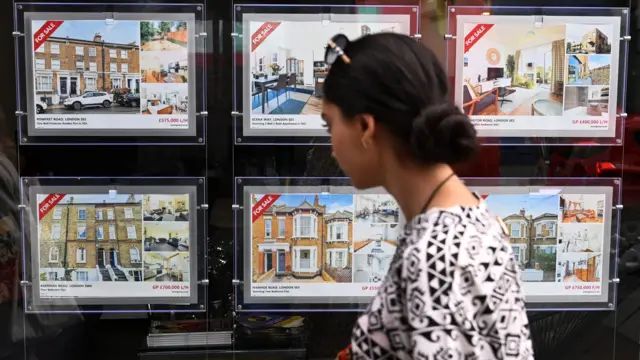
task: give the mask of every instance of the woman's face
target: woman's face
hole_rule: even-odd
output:
[[[326,124],[327,130],[331,136],[332,150],[332,154],[342,169],[351,179],[354,186],[359,189],[363,189],[380,186],[382,183],[382,170],[375,145],[368,137],[367,132],[363,129],[362,122],[344,117],[339,107],[332,103],[324,100],[322,116]]]

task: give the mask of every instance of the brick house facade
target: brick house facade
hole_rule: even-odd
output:
[[[530,265],[534,265],[536,252],[541,251],[549,253],[556,253],[557,241],[558,214],[545,213],[534,218],[526,213],[526,209],[521,209],[518,214],[512,214],[502,219],[508,229],[509,241],[513,249],[516,260],[523,266]]]
[[[142,277],[142,208],[141,203],[91,204],[73,203],[73,196],[69,196],[69,203],[58,204],[40,220],[39,226],[40,266],[40,276],[42,280],[58,280],[89,281],[132,281]]]
[[[102,37],[98,32],[91,41],[78,39],[51,37],[41,46],[36,50],[34,58],[35,90],[37,99],[51,105],[61,104],[68,97],[80,95],[87,91],[110,91],[116,88],[125,88],[134,89],[137,94],[140,88],[140,46],[134,43],[124,44],[111,43],[103,41]]]
[[[314,278],[320,275],[323,262],[322,242],[325,234],[324,219],[327,206],[319,204],[319,198],[316,194],[312,204],[305,200],[297,206],[274,205],[252,224],[252,265],[254,282],[258,280],[261,276],[271,272],[277,276],[292,276],[296,278]],[[253,201],[254,205],[257,201],[254,195]]]

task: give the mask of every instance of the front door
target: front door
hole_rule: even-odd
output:
[[[78,88],[78,78],[76,77],[71,77],[70,80],[70,95],[79,95]]]
[[[116,253],[115,249],[111,248],[109,252],[110,256],[110,264],[112,267],[116,267],[117,263]]]
[[[265,260],[265,273],[271,271],[269,270],[273,269],[273,259],[272,252],[270,251],[266,251],[264,252]]]
[[[98,251],[98,266],[100,267],[104,267],[105,265],[105,251],[103,248],[99,248]]]
[[[63,95],[68,95],[68,78],[66,77],[61,77],[59,78],[60,90],[60,94]]]
[[[286,264],[285,257],[285,252],[280,250],[280,251],[277,252],[278,257],[277,268],[277,272],[280,273],[285,272],[285,262]]]

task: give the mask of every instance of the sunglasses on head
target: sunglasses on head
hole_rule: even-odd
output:
[[[344,52],[344,50],[350,42],[346,36],[342,34],[337,34],[330,39],[326,48],[325,55],[325,61],[327,65],[333,65],[339,57],[345,64],[350,64],[351,60]]]

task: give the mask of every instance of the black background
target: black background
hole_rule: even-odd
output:
[[[232,110],[232,1],[216,0],[206,3],[208,45],[206,60],[208,104],[207,146],[21,146],[15,160],[21,176],[180,176],[207,177],[209,216],[209,317],[229,319],[218,328],[230,330],[232,325],[233,224],[231,208],[235,176],[317,176],[326,177],[343,175],[331,158],[329,146],[298,145],[294,146],[234,145]],[[639,310],[640,302],[632,300],[640,286],[633,246],[639,242],[638,209],[639,202],[631,189],[638,186],[635,173],[640,135],[631,124],[640,104],[637,94],[638,51],[636,5],[620,0],[582,1],[578,4],[570,0],[538,1],[529,0],[511,1],[492,1],[493,6],[540,6],[631,7],[631,44],[629,53],[628,98],[626,111],[629,115],[624,150],[601,147],[592,151],[614,164],[625,165],[623,188],[624,206],[620,250],[620,283],[618,304],[625,304],[616,312],[552,312],[530,313],[537,359],[633,359],[640,355],[640,322],[632,317]],[[101,320],[99,315],[87,315],[81,324],[62,329],[59,334],[42,338],[15,355],[16,360],[34,353],[41,359],[85,358],[106,359],[133,359],[142,355],[178,358],[234,358],[232,354],[213,347],[177,353],[147,351],[144,346],[150,319]],[[226,350],[256,350],[245,354],[246,358],[265,359],[268,353],[262,349],[305,349],[310,359],[331,358],[349,342],[350,330],[357,314],[327,311],[319,313],[306,313],[306,339],[266,343],[237,339],[235,346]],[[548,161],[549,154],[559,153],[574,159],[585,152],[572,147],[530,147],[502,146],[486,150],[491,156],[480,156],[476,162],[465,167],[463,175],[486,176],[536,176],[539,161]],[[16,93],[13,50],[13,3],[3,0],[0,4],[0,44],[4,44],[4,52],[0,59],[1,69],[0,103],[4,117],[0,123],[1,138],[16,140]],[[420,24],[424,43],[432,47],[444,60],[445,44],[435,22],[447,15],[444,1],[426,0],[420,4],[423,11]],[[356,4],[352,1],[254,1],[261,4]],[[409,1],[385,0],[366,4],[416,4]],[[452,1],[447,5],[482,5],[482,1]],[[278,359],[293,358],[298,354],[285,352],[272,355]],[[631,334],[618,331],[623,325],[636,329]],[[190,314],[183,318],[203,318],[206,314]],[[144,13],[145,1],[135,1]],[[577,176],[590,176],[577,170]]]

